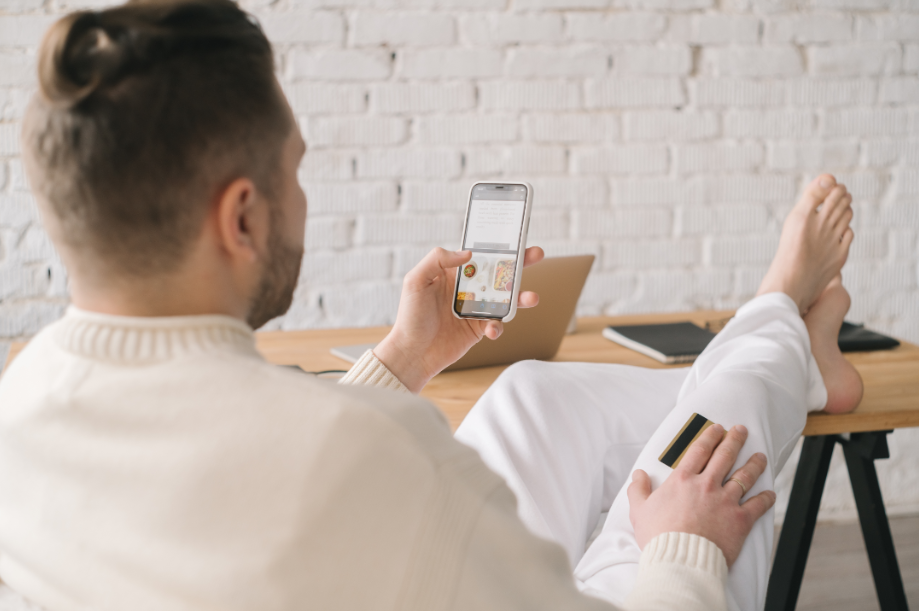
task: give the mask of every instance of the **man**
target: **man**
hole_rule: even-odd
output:
[[[258,26],[229,0],[143,0],[103,11],[73,13],[51,27],[38,58],[40,90],[27,111],[23,136],[26,167],[47,229],[69,271],[73,308],[34,338],[0,380],[0,577],[9,587],[49,611],[85,609],[609,609],[608,598],[629,609],[718,609],[737,602],[725,588],[729,565],[745,563],[745,537],[775,501],[766,489],[741,504],[741,496],[785,450],[771,448],[772,434],[754,420],[745,423],[762,454],[739,460],[747,429],[712,426],[689,448],[674,477],[665,478],[639,458],[628,528],[610,508],[611,535],[626,539],[598,549],[589,573],[572,574],[578,543],[532,519],[552,497],[521,498],[521,522],[512,493],[474,450],[454,440],[436,408],[410,395],[484,336],[498,336],[501,324],[455,320],[449,306],[455,267],[470,255],[435,250],[407,276],[396,323],[390,335],[337,385],[269,364],[255,351],[252,329],[287,310],[298,273],[307,205],[295,174],[305,148],[273,73],[271,48]],[[825,396],[806,333],[822,366],[817,340],[828,334],[800,318],[798,308],[824,312],[827,329],[841,320],[844,291],[827,283],[838,274],[850,242],[848,197],[828,179],[812,185],[798,207],[757,306],[746,310],[692,377],[695,388],[663,418],[662,432],[688,408],[711,397],[718,419],[727,414],[722,395],[746,383],[748,399],[763,410],[776,410],[775,397],[792,402],[787,411],[800,415]],[[502,455],[492,445],[523,431],[496,424],[490,432],[470,421],[465,435],[521,495],[535,490],[541,475],[507,474],[505,466],[526,464],[519,443]],[[610,504],[588,502],[561,530],[576,531]],[[616,563],[632,562],[629,538],[641,549],[631,583],[623,585]],[[474,421],[509,413],[483,405]],[[780,385],[757,382],[775,372],[791,377]],[[759,359],[743,355],[742,342],[758,344]],[[593,473],[604,470],[603,460],[582,466]],[[539,261],[541,250],[529,249],[526,263]],[[536,296],[524,294],[520,305],[535,306]],[[588,481],[580,497],[599,494]],[[791,438],[797,419],[777,436]],[[793,356],[782,370],[775,357]],[[572,466],[559,456],[560,474]]]

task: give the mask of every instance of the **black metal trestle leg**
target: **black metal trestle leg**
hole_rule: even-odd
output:
[[[908,605],[891,533],[880,489],[874,459],[889,458],[886,434],[890,431],[852,434],[850,440],[841,442],[844,452],[862,530],[881,611],[908,611]]]
[[[793,611],[796,605],[816,524],[820,503],[824,489],[834,446],[836,442],[836,436],[816,436],[805,438],[799,463],[796,471],[785,520],[782,528],[768,585],[765,606],[765,611]]]

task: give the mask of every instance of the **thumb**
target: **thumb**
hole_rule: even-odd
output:
[[[449,251],[439,247],[431,250],[406,276],[406,280],[423,283],[428,282],[438,277],[447,269],[456,267],[468,261],[473,254],[469,251]]]
[[[631,509],[634,511],[641,507],[651,494],[651,481],[647,473],[639,469],[632,473],[632,482],[627,489],[627,493]]]

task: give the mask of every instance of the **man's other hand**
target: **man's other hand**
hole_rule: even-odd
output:
[[[391,332],[373,351],[376,356],[412,393],[418,393],[431,378],[461,357],[484,336],[496,340],[503,331],[503,322],[456,318],[452,311],[457,267],[469,261],[473,254],[468,251],[451,252],[437,247],[405,276],[396,322]],[[544,252],[540,247],[531,247],[526,250],[523,268],[543,260]],[[532,292],[520,292],[518,300],[518,308],[535,307],[538,302],[538,295]]]
[[[747,437],[747,430],[742,426],[735,426],[723,437],[723,427],[717,424],[708,428],[689,448],[678,466],[658,489],[652,492],[650,478],[643,470],[635,470],[628,492],[630,507],[630,519],[634,528],[637,542],[642,549],[657,535],[668,532],[682,532],[699,535],[715,543],[723,552],[729,567],[734,563],[755,521],[764,515],[775,503],[775,492],[765,491],[740,504],[741,498],[755,483],[766,467],[766,457],[759,453],[753,455],[746,464],[726,479]],[[743,482],[742,486],[736,482],[734,478]]]

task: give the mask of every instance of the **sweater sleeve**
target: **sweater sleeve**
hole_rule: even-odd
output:
[[[372,350],[367,350],[345,375],[339,380],[339,384],[375,386],[406,393],[410,392],[402,383],[375,355]]]

